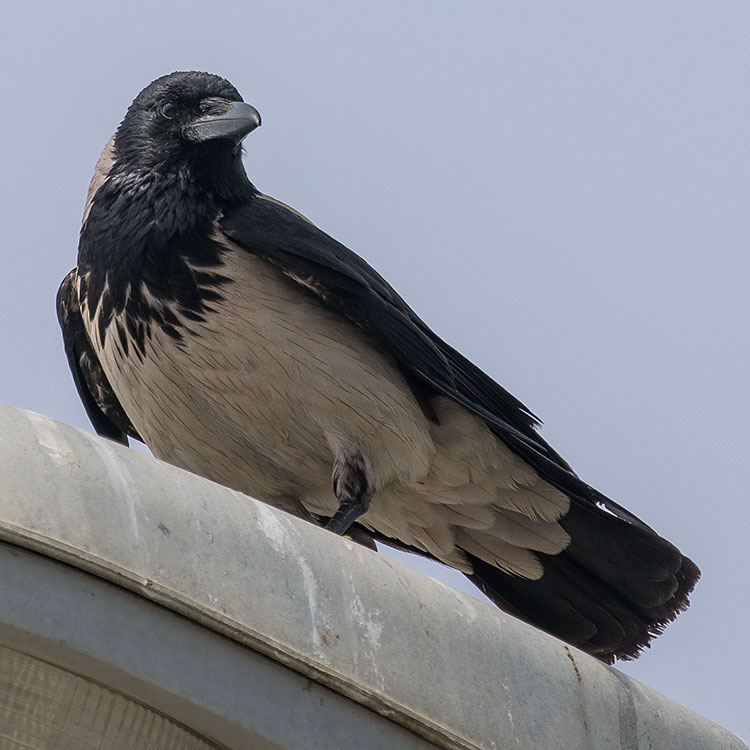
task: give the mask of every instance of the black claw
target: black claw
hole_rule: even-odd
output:
[[[327,523],[325,528],[339,535],[345,534],[356,520],[362,516],[369,508],[372,491],[370,485],[366,461],[358,449],[354,449],[335,456],[333,472],[333,483],[334,491],[339,501],[339,506],[335,514]]]
[[[346,502],[341,504],[333,517],[329,520],[325,526],[326,529],[340,535],[344,535],[358,518],[366,512],[369,506],[369,497],[365,500],[361,500],[358,502]]]

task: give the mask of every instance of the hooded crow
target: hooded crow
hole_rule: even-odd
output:
[[[155,456],[343,534],[354,533],[426,555],[461,570],[501,608],[602,659],[633,658],[683,609],[700,574],[696,566],[643,522],[581,480],[537,432],[538,420],[524,405],[430,330],[382,277],[363,260],[296,211],[258,191],[247,177],[241,158],[241,141],[261,123],[260,116],[227,80],[206,73],[177,72],[155,80],[136,97],[96,165],[85,205],[77,265],[62,282],[57,301],[66,353],[82,401],[97,433],[126,444],[129,437],[145,441]]]

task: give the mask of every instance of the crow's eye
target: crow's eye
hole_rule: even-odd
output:
[[[167,119],[175,119],[179,114],[179,107],[173,102],[169,101],[165,101],[160,104],[159,111],[162,116]]]

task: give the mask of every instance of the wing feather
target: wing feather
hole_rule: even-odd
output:
[[[645,530],[651,529],[634,515],[582,481],[537,432],[538,420],[527,407],[430,330],[386,281],[360,257],[319,229],[296,211],[269,197],[258,193],[253,199],[225,213],[220,222],[221,229],[233,242],[277,267],[290,279],[351,320],[389,354],[407,376],[409,383],[430,393],[446,396],[484,420],[496,437],[538,472],[539,476],[573,499],[592,509],[603,507],[615,515]]]
[[[89,418],[98,434],[111,439],[124,445],[128,445],[128,436],[138,440],[142,440],[125,412],[109,382],[89,338],[82,319],[75,281],[77,272],[75,268],[66,275],[59,288],[57,296],[57,313],[69,366],[79,395]]]

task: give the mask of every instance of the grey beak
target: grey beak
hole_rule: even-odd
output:
[[[249,104],[242,102],[233,102],[227,111],[219,115],[211,115],[200,118],[193,122],[186,132],[187,137],[192,141],[201,142],[216,139],[230,139],[238,142],[255,129],[261,125],[261,118],[259,112]]]

